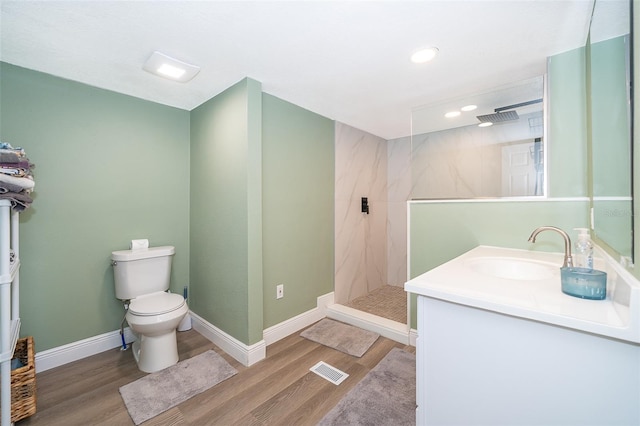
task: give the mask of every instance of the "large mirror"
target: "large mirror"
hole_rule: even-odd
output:
[[[504,86],[488,92],[414,109],[412,113],[412,199],[460,199],[500,197],[542,196],[546,193],[544,103],[545,86],[544,77],[540,77]]]
[[[631,134],[632,106],[631,96],[630,1],[623,0],[613,1],[597,0],[594,6],[587,47],[588,90],[590,127],[592,208],[592,225],[595,238],[604,243],[621,255],[631,259],[633,251],[632,175]]]

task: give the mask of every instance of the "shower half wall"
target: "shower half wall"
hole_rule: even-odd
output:
[[[406,202],[409,197],[411,182],[410,165],[410,139],[406,138],[390,141],[337,122],[335,136],[335,303],[346,305],[353,300],[386,285],[402,286],[406,280]],[[368,197],[369,215],[361,211],[361,197]]]

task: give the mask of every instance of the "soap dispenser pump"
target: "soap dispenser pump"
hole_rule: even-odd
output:
[[[586,228],[575,228],[573,229],[579,232],[577,240],[575,244],[575,266],[577,267],[584,268],[590,271],[593,270],[593,245],[590,239],[589,230]]]

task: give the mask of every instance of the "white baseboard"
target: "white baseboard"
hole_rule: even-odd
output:
[[[325,317],[327,306],[333,303],[334,297],[334,293],[332,292],[317,298],[317,307],[310,310],[269,328],[263,331],[263,340],[253,345],[248,346],[219,329],[196,314],[191,313],[193,321],[193,328],[205,337],[211,341],[231,356],[246,366],[250,366],[266,357],[266,346],[275,342]]]
[[[192,319],[192,327],[198,332],[245,366],[250,366],[266,357],[266,346],[318,321],[326,316],[327,308],[334,300],[334,293],[332,292],[317,298],[317,307],[263,331],[263,340],[252,345],[246,345],[213,325],[191,311],[189,313]],[[121,346],[122,342],[119,329],[58,347],[36,353],[35,357],[36,365],[36,373],[41,372]],[[125,340],[128,345],[136,338],[128,327],[124,329]]]
[[[191,311],[192,323],[193,328],[225,352],[241,363],[245,366],[249,366],[265,358],[266,356],[266,345],[264,339],[252,345],[247,345],[226,333],[196,314]]]
[[[119,330],[106,333],[47,350],[35,353],[35,359],[36,373],[42,372],[71,362],[122,346],[122,342]],[[134,340],[134,335],[128,327],[124,329],[125,340],[128,344]]]
[[[326,317],[327,306],[333,304],[334,300],[334,293],[332,292],[317,298],[317,307],[275,325],[264,330],[263,335],[263,339],[267,346],[272,344]]]

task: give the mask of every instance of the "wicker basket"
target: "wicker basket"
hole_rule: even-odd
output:
[[[18,358],[24,366],[11,371],[11,421],[14,422],[35,414],[36,410],[36,379],[34,355],[34,344],[33,337],[28,337],[17,340],[13,358]]]

